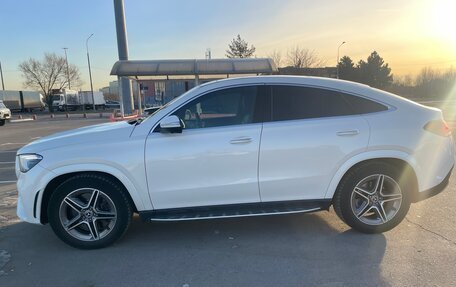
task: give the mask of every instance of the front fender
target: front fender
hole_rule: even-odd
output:
[[[138,211],[143,210],[149,210],[153,209],[150,199],[147,192],[141,192],[141,188],[131,180],[121,171],[112,166],[103,164],[92,164],[81,164],[67,165],[50,170],[54,176],[46,182],[50,183],[49,182],[53,179],[59,176],[70,173],[81,172],[100,172],[109,174],[113,176],[119,180],[125,187],[130,195]]]
[[[347,171],[354,166],[359,163],[368,160],[386,158],[390,158],[402,160],[408,163],[412,168],[417,175],[420,174],[420,169],[418,164],[416,160],[409,154],[403,151],[391,150],[371,150],[359,154],[349,159],[341,165],[333,177],[326,191],[325,198],[328,199],[332,199],[339,183]],[[419,176],[418,179],[418,187],[421,187]]]

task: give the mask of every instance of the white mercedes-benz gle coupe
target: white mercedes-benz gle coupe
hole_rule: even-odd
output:
[[[86,249],[105,247],[121,237],[127,230],[134,212],[144,220],[169,221],[299,213],[326,210],[332,205],[338,216],[351,227],[364,233],[376,233],[390,230],[402,221],[412,203],[439,193],[446,187],[454,164],[454,146],[451,132],[438,109],[426,107],[386,92],[351,82],[323,78],[276,76],[259,76],[214,81],[197,87],[177,98],[146,118],[134,121],[103,124],[60,133],[33,142],[18,150],[16,165],[18,196],[17,214],[23,221],[39,224],[49,223],[58,237],[71,246]]]

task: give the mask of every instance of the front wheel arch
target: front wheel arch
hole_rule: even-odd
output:
[[[40,216],[40,221],[42,225],[48,223],[48,217],[47,210],[50,198],[57,187],[68,179],[77,175],[85,174],[89,174],[98,175],[106,178],[116,183],[124,189],[124,192],[134,212],[138,212],[137,208],[130,194],[124,184],[116,177],[108,173],[96,171],[85,171],[81,172],[76,172],[64,174],[58,176],[53,179],[47,184],[45,189],[44,189],[41,201]]]

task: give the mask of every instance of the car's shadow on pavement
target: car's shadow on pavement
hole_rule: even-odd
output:
[[[75,249],[64,244],[53,234],[51,228],[19,223],[0,230],[0,249],[6,249],[11,255],[11,259],[4,269],[7,275],[0,276],[0,284],[4,279],[8,284],[3,286],[24,286],[31,281],[40,286],[179,286],[186,284],[194,286],[391,286],[382,275],[380,267],[387,243],[384,235],[366,235],[351,231],[335,220],[332,213],[313,214],[176,222],[161,222],[143,223],[136,216],[127,234],[113,246],[99,250],[84,251]]]

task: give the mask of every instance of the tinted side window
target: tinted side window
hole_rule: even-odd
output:
[[[353,114],[352,108],[338,92],[315,88],[291,86],[273,86],[272,90],[273,98],[272,108],[273,120],[277,121],[314,118],[347,115]]]
[[[257,96],[257,86],[250,86],[248,87],[242,87],[225,89],[206,94],[196,99],[182,107],[173,114],[176,115],[184,121],[186,129],[191,129],[213,127],[236,125],[253,123],[259,121],[255,113],[255,108]]]
[[[273,120],[277,121],[303,119],[340,116],[354,115],[382,111],[388,109],[384,105],[359,97],[342,93],[335,91],[316,88],[292,86],[272,86],[272,108]]]
[[[324,111],[322,116],[326,117],[339,116],[344,116],[351,115],[355,114],[352,108],[342,95],[341,93],[334,91],[319,89],[314,89],[320,91],[320,94],[324,103]]]
[[[272,120],[275,121],[291,120],[296,119],[303,119],[320,117],[322,113],[322,103],[321,98],[316,95],[309,94],[307,89],[299,87],[287,86],[273,86],[272,91]]]
[[[361,97],[351,95],[343,94],[344,99],[349,103],[355,114],[362,114],[378,112],[387,110],[389,108],[381,104]]]

